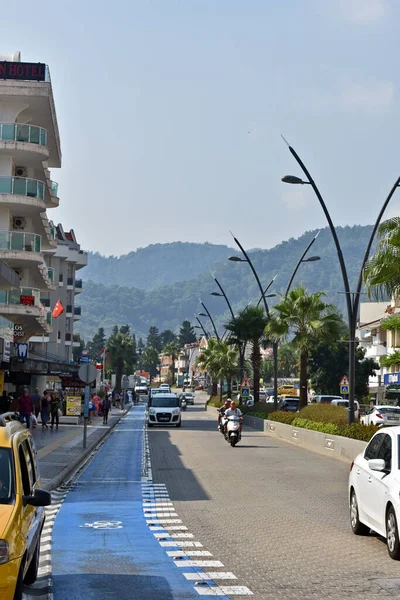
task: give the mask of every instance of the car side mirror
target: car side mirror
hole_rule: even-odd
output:
[[[385,470],[386,468],[386,464],[384,460],[382,459],[370,459],[368,462],[368,466],[371,470],[380,472]]]
[[[48,491],[40,489],[34,489],[34,496],[23,496],[23,504],[24,506],[28,505],[40,507],[51,506],[51,495]]]

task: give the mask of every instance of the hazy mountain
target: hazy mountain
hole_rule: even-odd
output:
[[[171,284],[148,291],[134,287],[109,285],[109,277],[103,276],[103,283],[84,282],[84,292],[80,295],[82,307],[82,320],[78,326],[86,339],[93,335],[99,326],[104,326],[108,333],[115,324],[129,323],[136,333],[146,334],[150,326],[154,325],[161,329],[176,329],[185,318],[194,321],[193,313],[202,311],[198,298],[203,300],[214,317],[219,328],[229,319],[229,313],[224,299],[209,296],[216,288],[207,266],[204,272],[185,281],[177,281],[180,270],[187,276],[190,271],[186,263],[185,251],[191,254],[193,244],[175,244],[182,250],[176,260],[179,264],[171,264],[172,260],[162,261],[163,267],[156,263],[163,251],[164,245],[151,246],[155,263],[147,263],[154,276],[158,268],[163,271],[162,280]],[[339,265],[333,241],[329,229],[322,229],[309,255],[320,256],[321,260],[301,265],[294,283],[302,283],[311,291],[324,291],[329,301],[344,309],[345,299]],[[270,291],[278,295],[270,300],[271,307],[284,291],[295,266],[305,248],[316,232],[311,231],[296,239],[290,239],[269,250],[252,250],[251,256],[264,286],[277,274],[276,280]],[[224,260],[213,267],[216,275],[226,292],[236,313],[250,301],[257,302],[260,294],[248,264],[227,262],[226,256],[232,253],[232,249],[220,247]],[[364,251],[372,228],[367,226],[337,228],[347,266],[351,288],[355,289]],[[196,245],[196,254],[203,248],[208,259],[213,254],[209,244]],[[211,330],[211,324],[203,318],[207,329]],[[138,282],[136,276],[130,280],[134,285]],[[202,264],[200,255],[197,260],[197,265]],[[171,248],[167,244],[166,253]]]
[[[227,259],[233,252],[232,248],[222,245],[175,242],[167,244],[152,244],[145,248],[140,248],[135,251],[119,257],[112,256],[106,257],[98,253],[89,253],[88,265],[82,272],[82,276],[86,281],[90,280],[96,283],[104,283],[108,285],[131,286],[147,290],[153,289],[180,281],[191,279],[212,268],[214,264]]]

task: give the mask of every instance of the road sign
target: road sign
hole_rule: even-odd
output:
[[[78,374],[80,379],[80,380],[87,384],[89,384],[96,380],[97,376],[97,371],[94,365],[89,364],[85,364],[80,367]]]
[[[242,387],[241,390],[241,396],[244,397],[249,397],[250,393],[250,389],[246,387]]]
[[[90,358],[87,352],[86,350],[86,352],[82,352],[82,353],[80,356],[80,364],[82,365],[90,363]]]
[[[342,380],[340,382],[340,386],[344,386],[349,385],[349,381],[347,376],[343,376]]]
[[[348,395],[349,393],[349,385],[340,385],[340,393],[344,395]]]

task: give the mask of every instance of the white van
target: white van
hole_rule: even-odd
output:
[[[341,399],[336,399],[332,400],[331,405],[334,406],[341,406],[347,410],[349,409],[349,400],[347,399],[339,398]],[[359,420],[360,412],[360,406],[358,401],[354,399],[354,420],[357,421]]]
[[[151,399],[151,405],[148,410],[148,427],[170,425],[174,425],[177,427],[181,427],[181,417],[180,400],[176,394],[168,393],[159,394],[154,395]]]

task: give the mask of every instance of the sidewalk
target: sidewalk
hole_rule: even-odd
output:
[[[83,450],[83,423],[79,425],[59,425],[59,429],[42,429],[40,422],[36,428],[31,428],[31,432],[34,439],[38,453],[42,488],[51,490],[60,485],[65,478],[90,454],[93,449],[119,421],[131,406],[131,404],[124,410],[113,408],[108,420],[108,425],[103,425],[103,417],[92,417],[92,424],[87,427],[87,449]]]

